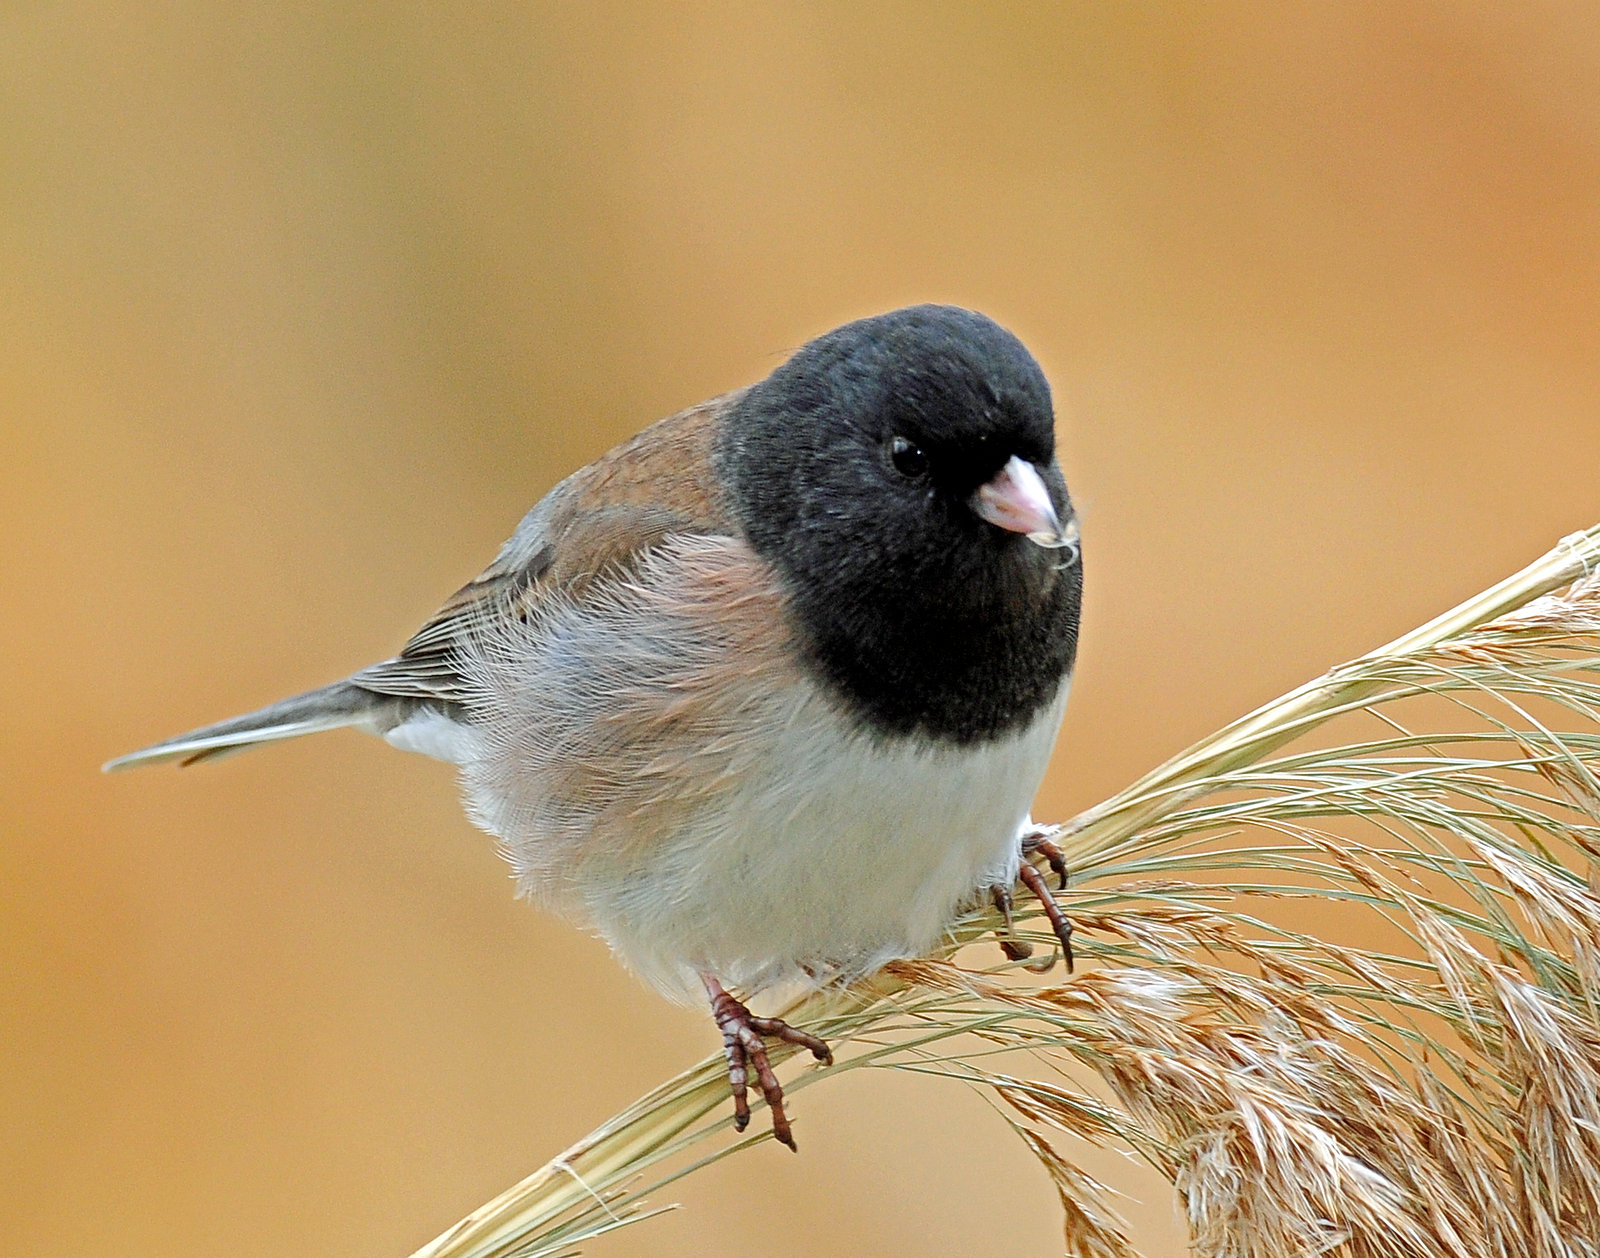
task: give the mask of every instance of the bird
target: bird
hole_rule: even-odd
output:
[[[767,1044],[787,1041],[832,1064],[821,1037],[750,1009],[752,997],[787,985],[850,981],[935,948],[956,915],[988,893],[1007,918],[1001,944],[1014,959],[1029,949],[1009,932],[1010,889],[1019,877],[1039,896],[1071,965],[1071,927],[1029,856],[1042,852],[1066,884],[1064,860],[1029,816],[1057,736],[1074,669],[1083,585],[1079,525],[1056,454],[1053,394],[1042,368],[1020,340],[983,313],[930,303],[857,319],[805,343],[764,379],[659,420],[558,483],[524,517],[493,560],[390,657],[334,683],[116,758],[107,770],[175,759],[187,764],[272,741],[350,726],[457,766],[466,813],[499,841],[522,894],[596,931],[625,965],[673,1000],[707,1000],[722,1037],[737,1130],[749,1125],[752,1075],[781,1143],[797,1147]]]

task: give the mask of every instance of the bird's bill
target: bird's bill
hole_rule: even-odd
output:
[[[1043,547],[1056,549],[1075,546],[1079,529],[1074,518],[1062,526],[1043,479],[1034,464],[1014,455],[995,476],[978,489],[972,501],[974,511],[983,520],[1005,530],[1025,535],[1030,540]]]

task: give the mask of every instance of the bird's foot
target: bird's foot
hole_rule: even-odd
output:
[[[1058,876],[1060,889],[1065,889],[1068,884],[1068,868],[1063,852],[1049,837],[1051,830],[1040,827],[1033,827],[1021,836],[1021,848],[1024,858],[1036,853],[1045,857],[1047,863],[1052,871]]]
[[[1073,925],[1061,908],[1039,869],[1025,858],[1019,869],[1020,879],[1037,897],[1062,949],[1064,961],[1069,972],[1074,969],[1074,955],[1072,945]]]
[[[748,1099],[749,1074],[753,1071],[759,1088],[772,1116],[774,1137],[793,1151],[797,1148],[783,1104],[783,1090],[770,1064],[765,1041],[775,1039],[807,1049],[819,1061],[827,1065],[833,1064],[832,1052],[824,1041],[779,1019],[756,1016],[740,1001],[728,993],[714,977],[701,975],[714,1016],[722,1035],[735,1111],[735,1128],[742,1133],[748,1126],[751,1117]]]
[[[1062,850],[1048,837],[1049,831],[1035,828],[1024,833],[1021,839],[1022,859],[1018,877],[1038,899],[1060,945],[1068,971],[1075,965],[1072,945],[1073,925],[1061,908],[1040,870],[1029,858],[1036,853],[1044,857],[1051,870],[1057,875],[1062,889],[1067,885],[1068,869]],[[1010,887],[997,885],[991,889],[995,904],[1001,913],[1005,924],[1000,939],[1002,949],[1010,960],[1024,960],[1031,956],[1032,946],[1012,933],[1012,896]],[[1050,965],[1047,959],[1044,968]]]

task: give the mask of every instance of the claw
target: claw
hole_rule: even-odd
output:
[[[735,1113],[734,1122],[736,1130],[743,1132],[751,1122],[748,1095],[749,1077],[751,1070],[772,1115],[774,1137],[793,1151],[798,1151],[784,1107],[782,1087],[772,1069],[765,1041],[772,1038],[808,1049],[819,1062],[832,1066],[833,1056],[825,1041],[778,1019],[754,1016],[746,1006],[722,988],[715,978],[702,974],[702,980],[711,1003],[712,1012],[722,1034]]]

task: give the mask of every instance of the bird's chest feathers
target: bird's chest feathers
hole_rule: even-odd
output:
[[[651,849],[588,864],[580,891],[589,915],[629,963],[669,991],[703,967],[732,983],[754,988],[814,973],[866,974],[892,958],[922,954],[934,946],[959,906],[987,884],[1014,879],[1018,856],[1017,836],[1049,758],[1066,693],[1066,684],[1034,722],[1008,738],[960,746],[865,734],[819,694],[801,695],[784,724],[754,738],[762,747],[747,760],[742,779]]]
[[[558,604],[535,621],[483,635],[463,665],[470,684],[473,752],[463,760],[464,784],[473,816],[504,841],[525,892],[585,916],[638,971],[666,990],[693,989],[697,968],[748,989],[810,971],[864,973],[885,961],[929,950],[964,899],[1016,870],[1016,835],[1046,766],[1067,692],[1062,677],[1032,719],[994,737],[960,741],[886,732],[801,664],[786,631],[783,592],[750,551],[731,538],[685,538],[655,551],[633,575],[579,605]]]

